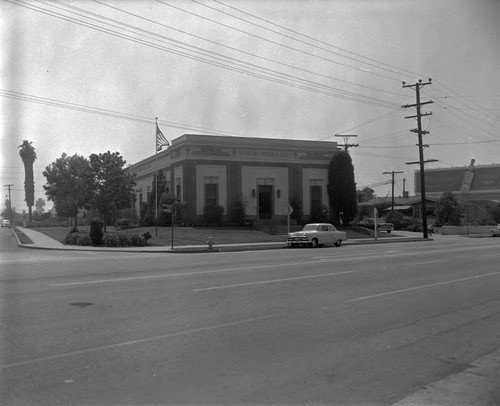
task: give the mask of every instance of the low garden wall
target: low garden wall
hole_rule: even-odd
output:
[[[491,229],[496,227],[493,225],[481,226],[471,225],[467,226],[465,225],[463,226],[442,226],[440,229],[442,235],[461,235],[480,234],[489,235]]]

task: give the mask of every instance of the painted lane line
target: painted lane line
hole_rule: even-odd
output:
[[[51,287],[65,287],[111,283],[131,281],[164,278],[187,276],[210,274],[241,271],[265,269],[276,268],[287,266],[296,266],[305,265],[309,267],[314,264],[309,261],[304,262],[296,262],[285,264],[284,263],[267,265],[230,268],[210,271],[199,271],[169,274],[129,277],[109,279],[105,279],[75,282],[60,283],[50,284]],[[425,254],[429,255],[429,252],[419,251],[408,252],[392,251],[390,255],[384,253],[376,255],[362,255],[354,257],[350,256],[338,258],[339,257],[312,257],[322,259],[315,263],[334,263],[351,262],[358,260],[362,261],[368,259],[393,259],[410,255],[411,256]],[[462,251],[462,248],[458,249],[446,249],[433,251],[432,254],[443,253],[449,253],[453,251]],[[484,247],[477,247],[477,249],[484,249]]]
[[[258,281],[254,282],[242,283],[239,284],[225,285],[210,287],[193,289],[195,292],[234,288],[256,285],[276,283],[297,280],[310,279],[315,278],[332,276],[348,274],[358,272],[353,270],[351,271],[347,271],[331,273],[312,275],[279,279]]]
[[[469,277],[452,280],[440,282],[432,284],[422,285],[410,288],[403,289],[391,291],[386,292],[378,294],[366,296],[358,298],[346,300],[345,302],[354,302],[381,297],[407,292],[439,286],[444,285],[462,282],[493,276],[500,274],[500,272],[495,272],[487,274],[481,275],[477,275]]]
[[[57,354],[50,356],[42,357],[29,360],[21,361],[0,365],[0,370],[15,367],[29,365],[45,361],[49,361],[101,351],[140,344],[172,338],[180,336],[205,332],[243,324],[266,320],[273,318],[281,317],[284,314],[271,314],[269,315],[245,319],[203,327],[155,336],[147,338],[128,341],[85,349],[81,350]]]
[[[418,262],[414,263],[406,264],[406,266],[410,266],[425,265],[429,264],[438,263],[446,262],[449,260],[443,259],[441,260],[436,260],[428,261]]]
[[[108,283],[141,280],[176,277],[187,276],[195,276],[209,274],[230,272],[254,270],[274,268],[277,267],[283,267],[285,264],[273,264],[267,265],[245,267],[241,267],[220,269],[209,271],[197,271],[168,274],[154,275],[108,279],[92,280],[88,281],[74,282],[51,284],[50,287],[63,287],[85,285],[91,284]],[[286,264],[288,266],[297,266],[306,265],[310,266],[312,262],[301,262]]]

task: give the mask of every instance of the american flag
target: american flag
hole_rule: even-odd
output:
[[[157,122],[156,124],[156,150],[157,152],[162,150],[163,147],[167,147],[171,145],[170,144],[168,140],[165,137],[159,128]]]

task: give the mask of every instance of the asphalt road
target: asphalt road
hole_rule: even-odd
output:
[[[246,404],[390,405],[428,384],[465,370],[471,362],[500,348],[500,239],[443,238],[435,241],[323,248],[201,254],[144,254],[23,250],[16,247],[7,230],[0,232],[1,249],[0,298],[0,405]]]

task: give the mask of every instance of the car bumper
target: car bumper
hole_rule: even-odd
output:
[[[307,245],[311,245],[312,242],[310,240],[300,239],[289,239],[291,240],[287,240],[287,244],[290,248],[290,246]]]

